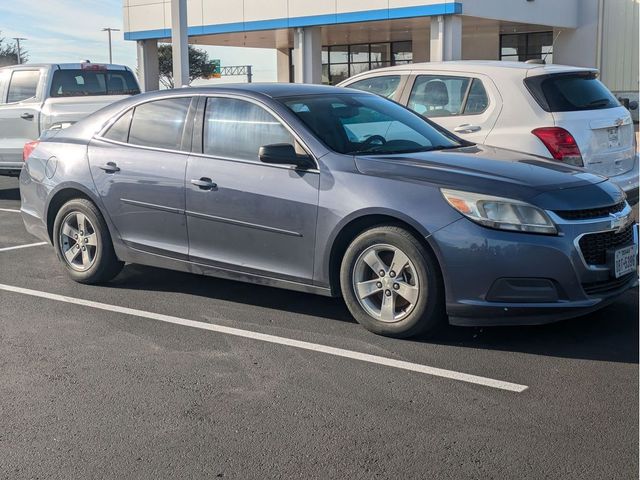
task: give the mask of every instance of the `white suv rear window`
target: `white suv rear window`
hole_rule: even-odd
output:
[[[567,73],[536,76],[525,79],[525,85],[541,107],[548,112],[563,112],[614,108],[620,105],[618,101],[602,82],[598,80],[594,72]]]

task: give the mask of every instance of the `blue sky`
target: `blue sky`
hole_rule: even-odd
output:
[[[108,62],[107,33],[100,30],[105,27],[122,28],[122,0],[0,0],[0,30],[5,38],[10,41],[10,37],[24,37],[28,39],[21,44],[28,50],[30,62],[78,62],[87,58],[95,63]],[[259,49],[224,47],[205,47],[210,57],[220,59],[223,65],[253,64],[254,68],[254,81],[276,81],[276,62],[275,51],[268,49]],[[135,42],[124,41],[122,31],[113,33],[113,51],[114,63],[125,64],[135,70],[136,64],[136,53]],[[212,82],[230,81],[244,81],[244,79],[229,77]]]

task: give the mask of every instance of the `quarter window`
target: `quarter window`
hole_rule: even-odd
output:
[[[109,129],[104,136],[104,137],[108,139],[125,143],[128,142],[129,136],[129,131],[133,114],[133,110],[129,110],[129,111],[120,117]]]
[[[400,84],[401,77],[398,75],[391,75],[387,76],[381,76],[373,77],[354,82],[347,87],[377,94],[387,98],[393,98]]]
[[[183,131],[186,123],[186,119],[191,100],[188,96],[161,100],[145,103],[135,107],[129,131],[128,143],[137,145],[174,150],[182,150]],[[123,126],[119,126],[122,132]]]
[[[209,98],[206,105],[204,123],[203,153],[209,155],[218,157],[258,161],[259,147],[266,145],[287,143],[295,146],[299,153],[303,153],[290,132],[274,116],[258,105],[242,100],[227,98]]]
[[[13,103],[23,101],[35,97],[40,76],[40,72],[37,70],[18,70],[13,72],[10,82],[7,98],[7,103]]]

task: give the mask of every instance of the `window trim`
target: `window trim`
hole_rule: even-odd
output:
[[[144,100],[124,108],[107,121],[93,136],[92,139],[100,140],[109,143],[136,148],[171,153],[176,153],[186,155],[190,155],[192,148],[185,150],[178,150],[134,144],[110,139],[104,136],[117,121],[129,112],[133,110],[132,121],[137,107],[145,104],[158,101],[179,98],[191,98],[191,103],[188,110],[182,135],[181,143],[185,143],[185,139],[189,143],[193,144],[193,122],[191,117],[195,116],[195,108],[194,104],[198,99],[199,95],[189,94],[185,94],[178,95],[166,95]],[[129,125],[128,141],[132,122]]]
[[[291,170],[296,170],[307,172],[319,173],[319,164],[317,158],[308,146],[289,124],[280,115],[267,105],[254,98],[246,96],[222,93],[219,94],[212,93],[199,95],[204,98],[200,100],[194,126],[193,144],[192,145],[191,154],[203,158],[208,158],[227,161]],[[294,166],[267,164],[259,161],[249,160],[241,158],[218,156],[204,153],[204,124],[206,104],[209,98],[223,98],[234,99],[247,102],[252,103],[262,108],[272,115],[294,138],[313,161],[316,168],[302,168]]]
[[[244,163],[257,164],[268,167],[292,170],[297,170],[312,173],[319,173],[319,163],[317,157],[309,147],[288,123],[280,115],[267,105],[249,96],[223,93],[202,93],[186,93],[178,95],[173,94],[160,95],[150,99],[146,99],[126,106],[101,126],[92,138],[98,140],[117,145],[160,152],[173,153]],[[263,108],[273,115],[290,132],[313,161],[317,167],[304,169],[292,166],[270,164],[242,159],[218,157],[202,153],[202,143],[199,139],[203,139],[204,117],[204,107],[207,102],[201,100],[210,97],[232,98],[249,101]],[[193,108],[194,113],[191,126],[191,147],[188,151],[176,150],[125,143],[104,137],[104,135],[123,115],[141,105],[150,102],[185,97],[192,98],[189,114]],[[189,127],[185,124],[185,130]]]
[[[41,81],[43,73],[42,69],[36,68],[20,68],[12,70],[7,84],[5,96],[5,105],[15,105],[23,103],[28,100],[33,99],[34,101],[28,103],[37,103],[39,99],[38,95],[41,88]],[[17,101],[9,102],[9,95],[14,75],[19,72],[38,72],[39,76],[36,85],[36,91],[34,96],[26,98],[22,100]]]
[[[405,89],[408,89],[407,94],[403,101],[401,102],[405,107],[410,109],[409,105],[409,101],[413,92],[417,79],[422,76],[442,77],[465,78],[470,80],[461,104],[461,113],[453,115],[449,115],[440,117],[431,117],[435,119],[440,118],[471,116],[484,115],[492,105],[491,97],[488,90],[480,77],[469,75],[457,75],[454,73],[445,72],[441,73],[436,71],[429,72],[421,71],[413,71]],[[480,82],[487,98],[487,105],[482,111],[474,113],[464,113],[470,92],[474,79]],[[425,116],[416,112],[420,116],[425,117]]]

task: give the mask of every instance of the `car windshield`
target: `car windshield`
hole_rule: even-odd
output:
[[[347,93],[343,94],[299,96],[284,98],[280,100],[305,123],[318,138],[334,151],[344,154],[396,154],[457,148],[463,145],[460,140],[433,126],[417,115],[395,103],[375,95]]]

